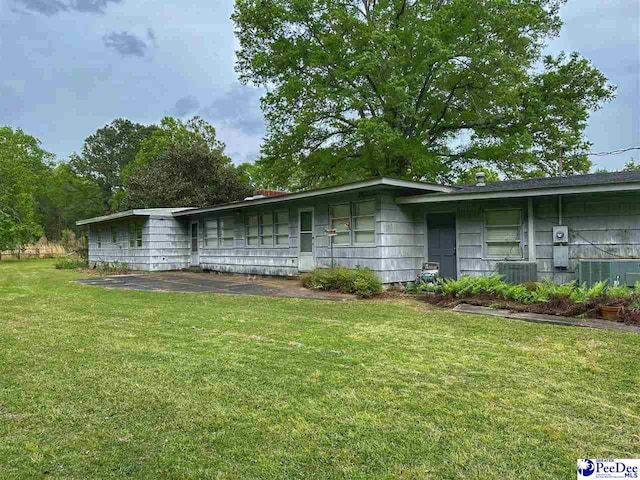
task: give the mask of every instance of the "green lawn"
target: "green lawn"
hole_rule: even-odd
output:
[[[52,261],[0,262],[0,478],[367,478],[573,478],[578,457],[640,457],[640,335],[537,324],[433,310],[415,301],[355,301],[346,303],[205,294],[179,294],[112,290],[75,284],[76,272],[54,270]]]

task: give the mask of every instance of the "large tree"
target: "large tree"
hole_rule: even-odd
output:
[[[78,230],[75,224],[77,220],[101,215],[105,212],[103,192],[97,182],[83,177],[74,172],[68,163],[60,163],[46,172],[43,176],[40,199],[40,210],[43,214],[45,233],[49,240],[60,241],[62,237],[62,233],[65,229]]]
[[[544,42],[558,34],[562,23],[558,13],[561,0],[237,0],[233,16],[240,45],[237,66],[242,81],[265,86],[270,91],[261,100],[269,128],[261,161],[268,182],[278,186],[311,186],[370,176],[388,175],[431,180],[452,180],[473,165],[483,165],[509,177],[588,171],[590,164],[586,154],[590,146],[583,135],[589,113],[614,95],[603,74],[577,54],[543,57]]]
[[[135,159],[142,141],[150,136],[158,128],[153,125],[149,126],[131,122],[127,119],[118,118],[98,130],[93,134],[86,138],[80,154],[74,154],[69,163],[75,171],[82,176],[99,184],[103,193],[104,210],[115,210],[119,208],[118,202],[121,197],[123,188],[123,172],[127,165]]]
[[[238,170],[224,152],[224,144],[217,140],[214,127],[197,117],[185,122],[167,116],[162,121],[159,129],[143,142],[135,160],[128,168],[126,173],[127,193],[127,203],[130,208],[166,207],[175,206],[204,206],[238,200],[251,194],[251,190],[247,182],[242,179]]]
[[[0,250],[11,249],[34,240],[43,233],[40,223],[38,208],[38,197],[41,192],[40,187],[43,177],[47,171],[49,162],[53,159],[53,155],[42,149],[39,140],[25,133],[21,130],[8,127],[0,127]]]

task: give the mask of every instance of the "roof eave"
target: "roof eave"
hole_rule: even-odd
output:
[[[273,197],[243,201],[219,205],[210,207],[175,213],[174,216],[184,216],[211,212],[235,209],[281,202],[298,200],[339,193],[354,191],[377,186],[387,186],[397,188],[408,188],[438,193],[447,193],[455,191],[455,187],[442,186],[385,177],[383,177],[354,183],[314,190],[299,192]]]
[[[444,194],[420,195],[396,197],[396,204],[409,204],[432,203],[459,201],[468,201],[489,199],[512,198],[519,198],[586,193],[622,192],[627,191],[635,191],[640,190],[640,183],[635,182],[631,183],[624,183],[601,185],[588,185],[555,187],[527,190],[512,190],[485,192],[454,193]]]

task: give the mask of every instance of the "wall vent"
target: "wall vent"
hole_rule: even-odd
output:
[[[512,284],[520,284],[526,282],[537,280],[537,262],[519,262],[511,261],[509,262],[497,262],[497,273],[502,275],[504,282]]]

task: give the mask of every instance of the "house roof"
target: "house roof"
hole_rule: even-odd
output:
[[[109,221],[119,219],[130,217],[141,216],[171,217],[176,213],[183,211],[192,209],[194,207],[180,207],[178,208],[161,208],[139,209],[133,209],[108,215],[81,220],[76,222],[78,226]]]
[[[640,171],[630,171],[626,172],[616,172],[541,178],[489,182],[482,186],[472,184],[459,186],[450,192],[441,194],[405,196],[396,198],[396,202],[401,204],[418,203],[428,203],[473,200],[496,198],[513,198],[578,193],[590,193],[640,190]]]
[[[173,216],[183,216],[209,212],[233,209],[250,206],[269,204],[279,202],[296,200],[310,198],[332,194],[364,190],[379,187],[387,187],[406,194],[413,193],[445,193],[454,191],[456,187],[445,186],[413,181],[397,179],[386,177],[380,177],[361,181],[329,187],[285,194],[272,197],[256,198],[187,211],[178,212]]]

